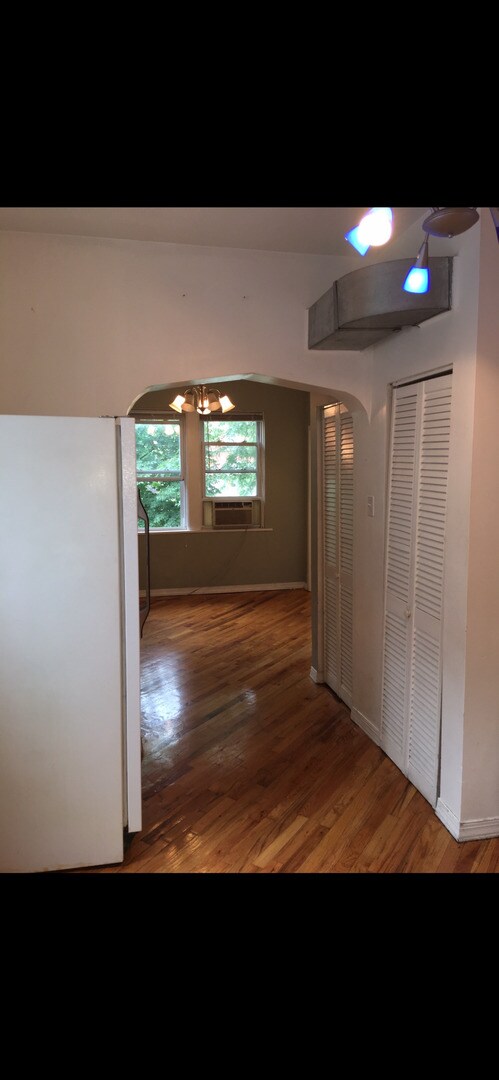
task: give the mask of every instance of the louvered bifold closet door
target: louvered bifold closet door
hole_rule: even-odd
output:
[[[434,806],[437,796],[441,702],[441,633],[445,521],[450,430],[451,374],[394,389],[393,399],[387,535],[383,688],[382,701],[382,744],[387,753]]]
[[[407,756],[409,778],[434,806],[437,799],[441,705],[441,653],[444,552],[451,413],[451,374],[421,383],[422,396],[415,554],[413,609],[413,628]]]
[[[353,416],[347,413],[340,413],[339,421],[340,431],[340,455],[339,470],[340,474],[339,495],[339,530],[340,550],[339,554],[340,572],[340,686],[339,695],[351,708],[352,702],[352,649],[353,627],[353,465]]]
[[[324,654],[325,682],[351,707],[352,700],[353,542],[353,418],[341,405],[327,407],[324,419]]]
[[[382,744],[388,755],[405,771],[405,746],[407,706],[407,677],[410,655],[409,620],[413,571],[412,542],[415,513],[414,493],[415,489],[416,442],[418,414],[418,385],[396,388],[393,398],[387,534],[383,693],[382,704]]]
[[[338,440],[336,415],[325,415],[324,420],[324,675],[325,681],[335,692],[339,694],[339,665],[340,651],[339,628],[339,581],[338,562],[339,554],[338,529]]]

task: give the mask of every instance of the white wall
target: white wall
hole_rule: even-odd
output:
[[[480,252],[480,284],[478,322],[478,336],[474,422],[469,549],[468,602],[468,646],[466,660],[464,735],[464,761],[461,818],[466,822],[493,818],[492,832],[499,835],[499,439],[499,247],[490,220],[483,225]]]
[[[154,243],[20,233],[0,233],[0,412],[76,415],[124,414],[138,396],[150,387],[254,373],[296,384],[335,390],[335,378],[343,386],[347,379],[353,393],[368,404],[369,355],[307,350],[308,308],[336,279],[359,264],[354,257],[311,256]]]

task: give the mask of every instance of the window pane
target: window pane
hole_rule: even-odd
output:
[[[235,470],[251,470],[256,472],[257,466],[257,450],[256,446],[244,446],[238,445],[221,447],[208,444],[205,448],[205,466],[206,470],[228,471]]]
[[[180,423],[156,424],[136,423],[136,439],[137,473],[143,473],[160,472],[175,473],[179,474],[181,470],[180,455]]]
[[[224,473],[217,473],[215,474],[206,474],[206,496],[211,497],[215,496],[238,497],[257,496],[257,481],[256,474],[245,474],[247,475]]]
[[[148,480],[139,482],[138,487],[142,503],[148,515],[151,528],[181,528],[181,481]],[[143,524],[139,520],[139,528],[143,528]]]
[[[227,442],[241,442],[245,441],[252,442],[257,442],[257,421],[240,421],[236,420],[216,421],[205,421],[205,430],[204,434],[205,442],[212,442],[216,441]]]

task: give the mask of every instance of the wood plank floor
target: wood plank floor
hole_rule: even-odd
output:
[[[458,844],[435,816],[433,809],[384,753],[351,721],[348,710],[329,689],[311,682],[310,594],[298,590],[282,592],[198,595],[153,601],[142,642],[143,832],[134,837],[122,865],[76,872],[95,873],[499,873],[499,839]]]

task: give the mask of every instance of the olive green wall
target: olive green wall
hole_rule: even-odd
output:
[[[265,434],[265,530],[183,532],[151,534],[151,589],[166,589],[307,582],[307,566],[308,481],[307,476],[309,407],[309,393],[246,380],[224,383],[224,388],[236,405],[230,416],[236,420],[238,413],[258,412],[263,414]],[[142,410],[160,410],[174,416],[168,405],[177,392],[182,392],[186,386],[145,394],[134,406],[134,413]],[[141,587],[144,588],[145,548],[144,537],[139,537]]]

